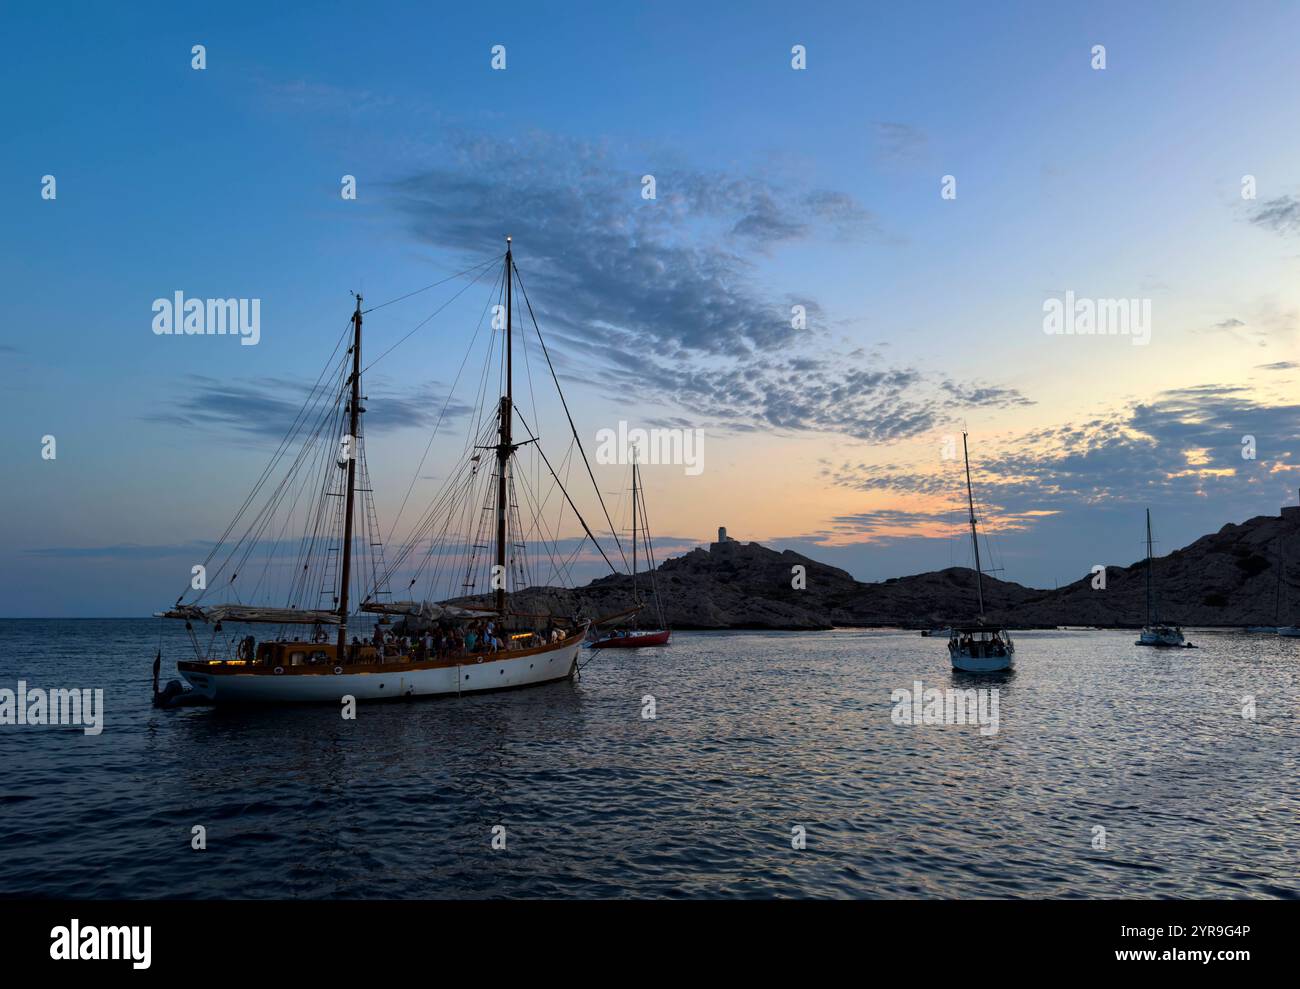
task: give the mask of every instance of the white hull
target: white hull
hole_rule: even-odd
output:
[[[977,657],[954,651],[950,653],[953,668],[962,672],[983,673],[996,672],[1014,669],[1014,653],[1003,656]]]
[[[1140,633],[1140,638],[1134,643],[1137,645],[1158,647],[1181,648],[1186,645],[1183,633],[1179,630],[1168,628],[1159,628],[1155,629],[1147,628]]]
[[[536,685],[569,678],[574,672],[581,636],[572,641],[555,649],[498,659],[467,657],[464,664],[431,668],[411,668],[409,664],[393,663],[390,669],[374,672],[255,674],[211,674],[181,669],[181,674],[198,694],[217,704],[337,702],[347,694],[360,701],[410,697],[452,696]]]
[[[1009,633],[1003,629],[979,627],[964,629],[953,629],[948,645],[951,663],[955,670],[971,673],[991,673],[1008,671],[1014,668],[1015,647]]]

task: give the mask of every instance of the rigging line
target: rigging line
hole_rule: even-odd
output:
[[[305,443],[281,482],[272,493],[267,503],[254,519],[232,551],[231,558],[251,535],[251,540],[237,564],[239,571],[244,568],[254,548],[287,495],[291,494],[296,483],[300,484],[300,492],[306,485],[297,481],[295,475],[310,462],[304,459],[325,435],[324,430],[335,415],[340,398],[336,397],[334,406],[326,408],[321,424],[314,432],[310,440]]]
[[[408,593],[419,580],[425,569],[429,567],[429,581],[426,599],[435,600],[434,590],[438,576],[442,571],[441,559],[445,559],[450,540],[446,537],[456,513],[456,507],[473,478],[468,476],[455,487],[449,487],[445,516],[439,531],[436,527],[444,510],[435,505],[427,515],[427,522],[422,522],[418,535],[406,546],[402,547],[401,562],[390,567],[390,572],[394,574],[403,567],[410,551],[424,539],[424,531],[428,531],[429,547],[422,560],[417,560],[406,587]],[[430,568],[430,562],[434,560],[436,554],[439,558]]]
[[[468,423],[466,438],[466,453],[472,452],[472,448],[481,440],[480,433],[484,428],[484,424],[495,419],[496,411],[487,417],[487,397],[498,334],[492,333],[488,337],[486,354],[480,374],[479,384],[472,403],[476,419]],[[505,284],[504,275],[497,290],[497,302],[499,307],[504,300]],[[494,399],[493,408],[498,410],[499,404]]]
[[[306,570],[311,561],[311,549],[319,529],[319,518],[313,523],[313,515],[319,516],[321,504],[327,500],[323,492],[329,489],[329,475],[327,465],[332,460],[330,443],[321,442],[326,435],[323,428],[310,442],[316,449],[314,463],[304,463],[302,471],[303,478],[299,486],[299,493],[291,501],[291,516],[298,500],[306,494],[313,481],[319,484],[321,493],[307,503],[302,538],[295,556],[289,589],[290,607],[296,601],[302,601],[304,597],[296,591],[296,579],[300,569]],[[327,416],[326,428],[331,424],[338,408],[338,398]],[[342,366],[339,372],[340,383],[336,386],[340,391],[344,385]],[[319,602],[310,602],[311,607],[316,607]]]
[[[657,567],[655,560],[645,503],[643,496],[639,506],[643,528],[647,559],[650,566],[649,577],[652,597],[654,598],[656,611],[660,627],[666,627],[664,619],[662,604],[658,594],[655,574]],[[644,496],[644,486],[641,491]]]
[[[252,548],[244,548],[244,555],[236,561],[236,556],[250,536],[256,541],[265,527],[267,514],[273,512],[287,490],[291,489],[294,476],[301,467],[308,452],[319,439],[324,429],[333,417],[333,408],[322,404],[323,415],[319,425],[308,436],[283,477],[272,491],[266,503],[253,517],[245,531],[228,550],[225,557],[213,573],[211,577],[219,576],[231,563],[236,562],[236,572],[242,569]],[[254,495],[260,489],[275,461],[273,460],[256,487],[227,529],[227,534],[238,524]],[[226,535],[214,548],[204,566],[212,562],[225,544]],[[207,588],[196,597],[195,604],[217,585],[211,579]]]
[[[254,585],[250,596],[252,601],[256,600],[262,586],[268,579],[277,562],[283,559],[279,556],[280,550],[292,546],[292,541],[288,539],[290,529],[294,526],[297,498],[294,498],[277,534],[271,539],[271,547],[267,554],[263,568]],[[300,490],[305,490],[307,484],[303,483]],[[271,589],[271,585],[268,581],[268,593]]]
[[[312,487],[313,480],[320,475],[323,465],[330,459],[327,454],[331,444],[324,441],[331,426],[338,414],[339,397],[336,397],[334,406],[328,410],[321,427],[308,443],[304,444],[299,457],[285,478],[284,484],[276,489],[263,512],[262,519],[255,532],[251,529],[243,538],[251,539],[250,548],[238,564],[240,570],[246,566],[248,553],[262,538],[268,522],[278,513],[280,505],[287,502],[289,513],[293,512],[298,501],[304,497]],[[300,547],[305,547],[309,559],[310,545],[307,540],[311,533],[310,528],[305,531]],[[314,608],[320,603],[317,598],[308,605]],[[302,459],[310,452],[314,460]],[[310,521],[310,513],[305,521]],[[300,548],[299,557],[304,551]]]
[[[327,425],[328,433],[323,430],[315,442],[318,449],[315,464],[309,476],[318,480],[318,493],[309,508],[311,525],[305,531],[295,567],[295,577],[298,572],[297,563],[301,562],[302,581],[299,585],[296,600],[310,608],[319,608],[321,595],[329,569],[330,559],[329,543],[334,540],[334,528],[338,526],[342,500],[332,503],[330,498],[341,493],[333,490],[343,487],[344,481],[337,467],[334,439],[343,433],[345,413],[342,396],[348,387],[349,377],[341,367],[338,394]],[[318,545],[325,547],[323,555],[316,552]]]
[[[398,524],[404,512],[415,484],[424,465],[454,395],[456,387],[467,364],[475,343],[482,329],[483,320],[493,298],[489,295],[485,303],[473,336],[463,358],[454,380],[448,392],[447,397],[425,450],[418,464],[398,512],[394,519],[385,542],[391,544]]]
[[[541,334],[532,306],[521,277],[512,262],[514,269],[514,276],[518,281],[521,291],[524,296],[526,305],[549,369],[555,384],[574,437],[577,442],[579,451],[586,466],[589,477],[596,492],[598,499],[614,537],[615,542],[623,559],[624,566],[627,567],[627,558],[609,515],[609,513],[594,477],[594,475],[574,423],[552,362],[550,357],[549,351]],[[583,524],[585,529],[586,525],[584,520]],[[578,510],[574,506],[575,513]],[[605,556],[602,548],[601,553]]]
[[[545,496],[538,505],[536,518],[535,527],[545,538],[548,534],[544,526],[545,521],[543,516],[546,506],[559,483],[558,478],[552,476],[551,483]],[[551,556],[551,570],[546,579],[548,584],[554,576],[562,581],[570,579],[568,572],[562,573],[556,562],[556,558]],[[554,529],[553,541],[558,543],[560,531],[563,527],[563,513],[564,505],[561,501]],[[566,478],[568,475],[568,469],[571,464],[573,444],[571,440],[569,447],[564,456],[563,465],[566,469]],[[582,547],[584,541],[579,541],[578,550]],[[539,467],[539,483],[541,472]],[[533,497],[532,491],[528,494]]]
[[[442,505],[449,505],[449,511],[454,511],[458,493],[461,487],[471,487],[476,475],[471,473],[462,480],[460,475],[471,461],[469,454],[473,447],[474,437],[470,436],[470,449],[463,453],[460,460],[453,466],[443,487],[435,496],[429,507],[414,525],[411,535],[400,548],[397,556],[388,569],[386,577],[391,578],[402,566],[424,537],[425,533],[431,533],[441,516]],[[482,432],[487,435],[486,425]]]
[[[537,502],[535,493],[531,489],[525,476],[522,482],[525,497],[530,507],[534,508],[534,521],[533,528],[551,560],[552,566],[552,573],[556,574],[555,565],[556,556],[559,552],[558,542],[560,537],[558,531],[553,538],[546,530]],[[569,579],[568,573],[559,575],[564,579]]]
[[[334,365],[334,357],[346,336],[351,324],[350,318],[316,381],[310,390],[302,408],[280,441],[270,460],[252,489],[227,527],[214,545],[204,562],[205,566],[211,562],[236,526],[244,513],[255,499],[259,490],[284,454],[285,450],[300,428],[300,421],[317,399],[317,392]]]
[[[236,558],[251,534],[256,541],[261,530],[265,527],[267,514],[274,512],[287,487],[291,487],[296,473],[302,465],[303,459],[316,441],[320,428],[319,424],[309,435],[283,477],[272,491],[267,501],[253,517],[247,529],[229,548],[224,559],[213,575],[218,575],[234,561],[237,571],[243,568],[251,548],[243,548],[243,557]],[[222,539],[213,549],[204,565],[211,564],[224,547],[229,534],[243,517],[254,497],[269,477],[270,469],[276,465],[274,458],[256,487],[227,529]],[[299,414],[300,420],[308,410],[316,411],[310,402]],[[277,452],[277,459],[283,459],[288,445],[282,444],[284,449]],[[294,431],[301,432],[305,420]],[[209,582],[209,590],[216,586],[215,582]],[[206,595],[205,590],[196,600],[200,600]],[[319,408],[328,410],[328,406],[321,404]],[[324,398],[328,393],[323,391],[319,394]],[[329,414],[326,410],[326,420]]]
[[[434,288],[486,265],[500,262],[503,255],[497,254],[469,267],[462,271],[446,277],[441,280],[388,301],[363,310],[362,315],[370,313]]]
[[[573,501],[566,488],[561,484],[560,489],[569,505],[574,510],[575,514],[587,535],[591,540],[613,573],[618,573],[618,571],[614,566],[605,552],[603,548],[595,537],[576,505]],[[531,438],[539,456],[546,462],[547,468],[553,476],[558,477],[541,447],[540,442],[521,415],[519,415],[520,421]],[[581,445],[579,441],[578,447],[581,453]],[[626,566],[626,558],[624,560]],[[599,498],[599,491],[597,491],[598,495]],[[589,473],[590,468],[588,464]]]
[[[415,326],[406,334],[362,369],[361,374],[365,374],[376,364],[383,359],[449,306],[476,283],[487,271],[492,270],[485,265],[478,274],[432,313]]]
[[[476,467],[471,467],[473,460],[467,451],[453,466],[443,487],[414,528],[412,535],[402,547],[399,558],[402,564],[427,536],[432,537],[435,527],[444,515],[448,521],[443,526],[445,532],[460,505],[467,526],[471,508],[463,500],[473,495],[474,487],[480,476]],[[483,429],[485,441],[488,427]],[[396,562],[390,570],[399,567]],[[429,553],[433,552],[432,542]]]

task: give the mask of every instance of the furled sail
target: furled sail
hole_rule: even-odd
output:
[[[203,606],[180,604],[164,612],[156,613],[155,617],[173,618],[212,623],[227,621],[236,622],[290,624],[325,624],[338,625],[341,619],[337,612],[327,611],[226,604]]]
[[[429,621],[444,619],[473,619],[483,617],[481,612],[452,605],[425,601],[375,602],[364,602],[359,610],[369,613],[404,616]]]

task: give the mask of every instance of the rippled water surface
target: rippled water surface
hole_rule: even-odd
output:
[[[1296,844],[1300,640],[1207,633],[1189,635],[1202,649],[1171,652],[1136,649],[1131,632],[1043,632],[1018,635],[1018,671],[999,682],[999,731],[984,737],[976,726],[897,726],[890,721],[894,689],[980,685],[950,672],[943,642],[904,632],[678,633],[669,649],[599,653],[578,682],[476,697],[361,706],[355,722],[331,708],[155,711],[149,704],[149,672],[159,633],[156,621],[0,621],[0,687],[104,687],[107,712],[104,734],[92,738],[73,728],[0,727],[0,894],[84,897],[1151,897],[1300,897]],[[207,827],[207,850],[190,850],[192,826]],[[171,629],[164,655],[183,656],[181,634]],[[493,826],[506,827],[506,850],[490,848]],[[795,826],[806,828],[806,850],[790,847]],[[642,719],[644,696],[654,697],[657,718]],[[1255,697],[1255,719],[1241,717],[1245,695]],[[1106,831],[1106,848],[1093,848],[1096,827]]]

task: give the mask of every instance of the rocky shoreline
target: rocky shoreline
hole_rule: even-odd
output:
[[[669,626],[685,630],[819,631],[838,627],[923,629],[970,621],[976,610],[975,574],[972,569],[958,567],[871,583],[792,551],[776,551],[758,544],[725,539],[664,561],[653,574]],[[1279,516],[1259,516],[1203,537],[1153,562],[1161,619],[1189,626],[1224,629],[1274,625],[1279,559],[1298,561],[1287,567],[1282,581],[1280,623],[1300,621],[1300,508],[1288,508]],[[983,585],[988,620],[1020,629],[1069,627],[1137,629],[1145,623],[1146,563],[1140,559],[1127,565],[1106,567],[1106,588],[1096,590],[1091,572],[1056,590],[1039,590],[985,575]],[[612,574],[578,589],[531,588],[511,596],[516,611],[599,617],[633,607],[631,578]],[[650,575],[641,574],[638,585],[645,596]]]

